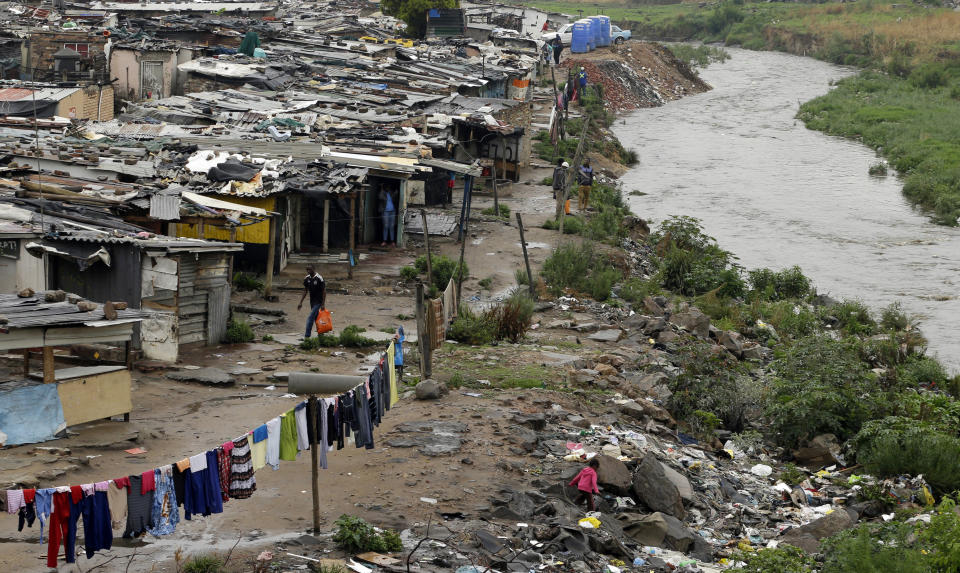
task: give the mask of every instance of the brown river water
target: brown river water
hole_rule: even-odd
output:
[[[715,89],[655,108],[640,110],[618,120],[614,130],[625,146],[637,150],[641,162],[622,178],[625,194],[637,189],[648,195],[627,197],[633,211],[656,224],[672,214],[699,217],[707,233],[717,238],[720,246],[735,253],[746,268],[800,266],[821,292],[837,298],[859,299],[876,310],[896,301],[918,319],[931,349],[954,373],[960,369],[960,229],[935,225],[905,201],[897,176],[869,177],[868,167],[879,160],[872,150],[858,143],[809,130],[795,117],[800,103],[828,92],[832,83],[856,71],[789,54],[728,49],[733,58],[700,71],[702,78]]]

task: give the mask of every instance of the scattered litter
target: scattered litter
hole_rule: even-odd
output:
[[[139,447],[135,447],[137,448],[134,448],[123,450],[127,453],[133,455],[138,455],[147,453],[146,449]]]
[[[271,385],[266,387],[265,386],[265,390],[275,390],[276,388],[276,386],[275,385]]]
[[[438,500],[434,498],[425,497],[421,497],[419,501],[430,504],[436,504]]]
[[[761,477],[766,477],[771,475],[773,471],[771,467],[767,465],[763,464],[757,464],[750,468],[750,472],[755,475]]]
[[[597,518],[593,517],[586,517],[579,520],[578,524],[581,528],[590,529],[596,529],[600,527],[601,523]]]

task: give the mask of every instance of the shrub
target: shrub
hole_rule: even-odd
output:
[[[881,314],[880,326],[886,330],[902,331],[914,326],[908,315],[902,311],[900,302],[894,302],[884,308]]]
[[[744,373],[743,367],[728,353],[716,353],[710,344],[696,342],[681,346],[675,357],[682,369],[680,374],[667,383],[672,394],[667,401],[667,407],[676,418],[692,425],[698,424],[703,415],[696,412],[708,412],[717,417],[728,430],[742,431],[748,412],[760,407],[761,389],[759,383]]]
[[[400,268],[400,276],[403,280],[408,281],[413,281],[418,277],[419,273],[416,268],[412,266],[407,265]]]
[[[515,279],[518,285],[530,285],[530,280],[526,270],[527,269],[519,268],[514,270]]]
[[[810,280],[805,276],[799,266],[794,266],[780,271],[773,271],[767,268],[756,269],[749,272],[749,281],[756,296],[769,300],[781,300],[807,297],[811,292]]]
[[[879,177],[887,175],[888,169],[886,163],[882,162],[877,162],[870,165],[868,169],[868,174],[872,176]]]
[[[450,339],[466,344],[477,345],[484,345],[492,343],[495,339],[497,331],[497,323],[486,313],[476,314],[467,305],[462,305],[458,311],[458,315],[448,330],[447,335]]]
[[[646,296],[654,296],[662,293],[656,278],[646,280],[634,277],[625,281],[620,288],[618,296],[624,300],[634,305],[641,303]]]
[[[182,573],[217,573],[222,570],[224,563],[218,556],[204,555],[191,558],[185,562],[182,568]]]
[[[807,474],[802,470],[792,464],[786,464],[779,476],[780,480],[789,485],[799,485],[807,478]]]
[[[581,234],[590,239],[614,244],[618,244],[621,239],[626,236],[626,230],[623,225],[624,214],[620,208],[600,205],[598,210],[588,218],[586,226],[582,230]]]
[[[960,441],[954,432],[946,433],[935,423],[926,423],[902,416],[892,416],[868,422],[854,439],[857,461],[869,472],[880,477],[896,476],[902,474],[922,474],[927,482],[939,493],[948,493],[960,489]]]
[[[931,518],[929,526],[922,531],[919,536],[922,543],[928,547],[928,561],[935,571],[957,571],[960,567],[960,546],[957,542],[960,537],[960,517],[958,513],[956,500],[946,496],[937,507]]]
[[[299,348],[307,351],[338,346],[340,342],[338,336],[328,333],[324,333],[310,338],[306,338],[300,343]]]
[[[741,296],[746,288],[740,274],[739,266],[735,264],[735,257],[730,253],[720,248],[714,239],[703,232],[698,219],[685,216],[673,216],[662,223],[658,231],[650,237],[662,255],[660,274],[664,288],[689,296],[693,296],[717,289],[720,296],[734,297]]]
[[[459,266],[458,261],[454,261],[443,255],[435,255],[431,254],[431,259],[433,276],[433,280],[432,284],[439,290],[444,290],[451,279],[459,280]],[[421,255],[416,258],[414,266],[420,274],[426,273],[427,268],[426,261],[426,255]],[[469,278],[469,269],[464,261],[462,270],[464,279]]]
[[[236,343],[242,343],[254,341],[254,334],[252,329],[248,323],[242,320],[231,318],[228,324],[226,335],[226,341],[231,344]]]
[[[754,552],[737,552],[734,556],[734,560],[743,562],[744,566],[729,571],[748,573],[771,573],[775,572],[792,573],[806,573],[815,571],[816,561],[802,550],[790,545],[782,545],[775,548],[764,548]]]
[[[510,217],[510,207],[502,202],[499,202],[499,214],[497,214],[492,206],[484,209],[480,212],[484,215],[498,217],[506,219]]]
[[[937,360],[933,358],[925,356],[910,356],[899,369],[899,377],[903,383],[913,386],[919,386],[940,387],[946,385],[949,379],[949,375],[943,365]]]
[[[947,85],[949,77],[942,64],[925,64],[913,70],[910,74],[909,79],[912,84],[921,89],[933,89]]]
[[[760,313],[764,320],[770,324],[777,331],[778,335],[790,339],[797,339],[812,335],[818,331],[820,325],[820,321],[816,313],[806,306],[787,301],[768,303],[760,305]]]
[[[341,515],[335,523],[337,530],[333,537],[334,542],[347,553],[355,554],[369,551],[380,552],[393,552],[400,551],[404,548],[397,533],[386,530],[379,532],[371,525],[361,518],[345,515]]]
[[[798,445],[803,439],[826,433],[833,433],[842,441],[857,433],[864,422],[876,416],[880,389],[875,377],[860,360],[858,346],[847,341],[837,341],[827,337],[814,335],[797,340],[771,367],[775,375],[766,406],[766,412],[780,444],[789,447]]]
[[[493,277],[487,277],[478,281],[478,286],[482,289],[489,290],[492,285],[493,281]]]
[[[613,285],[622,278],[621,273],[613,267],[606,257],[596,252],[591,244],[563,243],[544,262],[541,275],[556,296],[568,288],[587,293],[597,300],[606,300]]]
[[[491,310],[492,317],[496,322],[496,338],[508,340],[515,343],[521,340],[531,324],[534,311],[534,300],[525,292],[519,289],[513,291],[506,299]]]
[[[582,218],[572,215],[565,215],[564,224],[564,234],[580,234],[584,228],[584,223]],[[559,221],[554,219],[548,219],[543,223],[542,228],[550,230],[559,230]]]
[[[845,301],[839,304],[829,307],[820,308],[820,315],[827,323],[849,335],[858,336],[875,334],[876,330],[876,323],[871,316],[868,308],[861,301]]]
[[[346,347],[367,347],[379,345],[380,343],[372,339],[362,336],[364,329],[355,325],[349,325],[341,331],[339,338],[339,344]]]
[[[882,573],[895,571],[899,573],[917,573],[930,571],[919,548],[907,539],[912,536],[912,527],[904,524],[893,524],[887,527],[870,524],[864,524],[859,527],[840,533],[826,540],[821,550],[824,555],[823,571],[842,573]]]
[[[240,272],[236,272],[233,277],[233,283],[236,288],[241,291],[262,291],[264,288],[264,283],[255,276]]]

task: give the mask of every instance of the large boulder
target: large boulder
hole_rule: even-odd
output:
[[[730,331],[721,331],[718,337],[718,343],[739,358],[742,354],[743,346],[741,339],[741,335],[738,333]]]
[[[648,296],[643,299],[643,305],[647,312],[651,315],[655,317],[659,317],[665,315],[665,309],[655,300],[652,297]]]
[[[212,367],[206,367],[193,370],[188,369],[167,373],[166,377],[173,380],[188,382],[194,382],[211,385],[231,385],[235,383],[235,379],[228,373],[220,369]]]
[[[839,454],[840,450],[840,446],[835,435],[831,434],[823,434],[815,437],[805,446],[793,451],[792,454],[796,462],[800,465],[809,468],[817,468],[832,465],[838,463],[835,456]]]
[[[844,509],[837,509],[821,518],[799,527],[788,530],[781,538],[781,543],[789,544],[799,548],[808,553],[816,553],[819,548],[820,540],[838,533],[855,525],[858,518],[856,511]]]
[[[657,512],[649,515],[630,513],[617,514],[617,518],[622,526],[624,534],[640,544],[646,546],[660,547],[663,543],[668,530],[668,526],[664,514]]]
[[[445,394],[447,393],[447,386],[432,379],[427,379],[418,383],[415,388],[415,397],[419,400],[433,400],[441,398]]]
[[[686,527],[681,520],[669,515],[664,515],[663,518],[667,526],[667,530],[664,539],[664,544],[666,548],[675,550],[684,553],[693,545],[696,539],[697,535]]]
[[[658,459],[652,454],[648,452],[634,474],[633,485],[633,491],[637,498],[649,508],[682,519],[686,515],[679,489],[667,475]]]
[[[687,477],[665,464],[661,462],[665,475],[677,488],[681,498],[685,501],[692,502],[694,498],[693,493],[693,489]]]
[[[709,338],[709,332],[710,320],[708,316],[694,308],[692,308],[685,312],[676,313],[670,316],[670,322],[684,330],[704,339]]]
[[[598,476],[598,482],[604,489],[621,496],[629,495],[632,484],[632,476],[630,471],[624,463],[613,457],[606,455],[598,455],[595,459],[599,461],[600,465],[597,472]]]

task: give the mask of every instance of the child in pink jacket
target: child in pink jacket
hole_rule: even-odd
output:
[[[574,502],[577,506],[586,499],[589,511],[595,511],[595,505],[593,495],[600,492],[597,485],[597,470],[599,467],[599,460],[593,458],[589,462],[587,467],[583,468],[569,484],[571,486],[576,485],[580,493]]]

